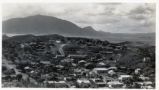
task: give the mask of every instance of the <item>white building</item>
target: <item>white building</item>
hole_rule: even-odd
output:
[[[94,72],[100,74],[109,72],[108,71],[108,69],[106,68],[94,68],[93,70]]]
[[[110,81],[112,82],[108,82],[107,84],[109,88],[121,88],[125,85],[124,84],[118,81]]]
[[[131,75],[120,75],[118,79],[121,81],[132,79],[134,77]]]

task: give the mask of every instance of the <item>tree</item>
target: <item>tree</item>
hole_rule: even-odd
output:
[[[19,82],[22,78],[22,74],[18,74],[16,77]]]

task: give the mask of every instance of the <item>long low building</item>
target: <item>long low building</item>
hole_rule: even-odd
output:
[[[89,88],[91,85],[91,83],[88,79],[84,78],[80,78],[82,79],[77,79],[77,81],[78,87],[83,88]]]
[[[90,84],[90,81],[87,79],[78,79],[77,82],[79,84],[83,83],[88,84]]]
[[[128,80],[128,79],[132,79],[134,77],[131,75],[120,75],[118,79],[121,81]]]
[[[67,56],[70,58],[79,59],[84,59],[88,56],[86,55],[81,55],[75,54],[71,54]]]
[[[107,84],[109,88],[121,88],[125,85],[124,84],[118,81],[110,81],[112,82],[108,82]]]
[[[49,87],[62,88],[67,88],[68,86],[66,82],[64,81],[47,81],[43,82],[46,83]]]
[[[93,70],[94,72],[99,74],[103,73],[107,73],[108,71],[108,69],[106,68],[94,68]]]

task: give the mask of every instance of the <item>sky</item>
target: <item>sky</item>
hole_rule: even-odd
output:
[[[76,24],[81,27],[92,26],[95,30],[100,31],[102,31],[114,33],[150,33],[155,32],[155,14],[155,4],[153,3],[24,3],[6,3],[2,5],[2,19],[5,20],[13,18],[19,18],[28,16],[39,15],[37,14],[44,15],[53,16],[59,18],[70,21]]]

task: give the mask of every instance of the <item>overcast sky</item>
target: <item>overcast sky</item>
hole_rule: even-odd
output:
[[[32,15],[37,15],[37,14],[53,16],[70,21],[76,24],[81,27],[90,26],[99,31],[99,30],[107,32],[124,33],[142,33],[155,32],[155,4],[149,3],[146,4],[142,3],[55,3],[49,4],[45,3],[45,4],[40,3],[20,4],[15,4],[11,3],[13,4],[3,4],[2,10],[3,20],[6,20],[11,18],[24,17]]]

